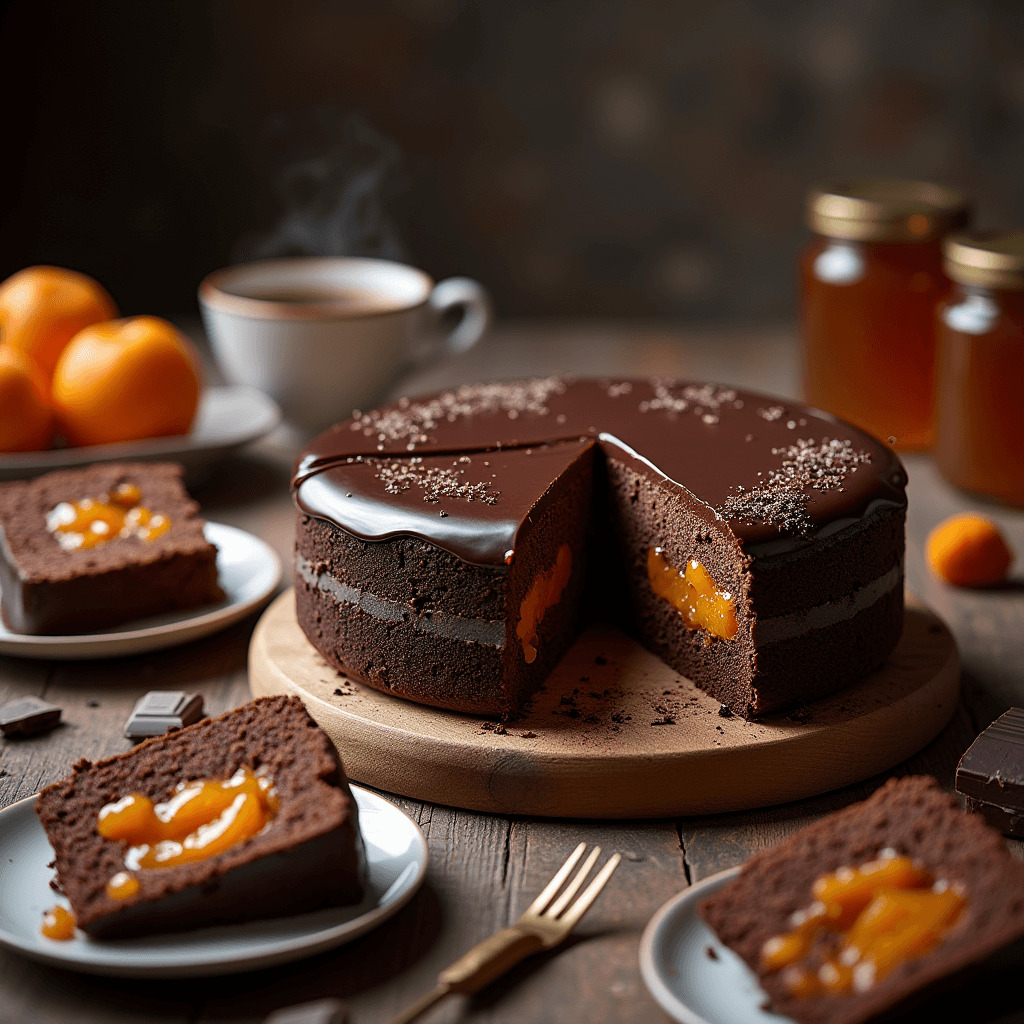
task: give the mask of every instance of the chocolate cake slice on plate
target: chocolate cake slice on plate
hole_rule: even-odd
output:
[[[735,879],[699,905],[698,911],[722,941],[749,965],[769,998],[772,1009],[802,1024],[857,1024],[926,996],[930,990],[1024,937],[1024,863],[1010,853],[1001,837],[978,816],[967,814],[928,776],[889,781],[867,800],[830,815],[800,830],[785,842],[754,855]]]
[[[70,902],[78,927],[96,938],[140,935],[281,916],[360,901],[362,890],[356,806],[336,750],[296,697],[258,699],[233,711],[148,740],[124,754],[100,762],[78,761],[69,777],[44,789],[37,798],[36,810],[54,851],[57,885]]]
[[[85,633],[163,612],[194,608],[220,601],[225,597],[217,582],[216,548],[205,539],[198,505],[187,494],[182,479],[182,468],[177,464],[115,462],[53,472],[29,481],[0,483],[0,611],[8,628],[19,633],[48,635]]]

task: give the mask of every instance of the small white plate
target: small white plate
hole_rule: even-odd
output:
[[[738,867],[711,876],[688,888],[661,907],[648,924],[642,936],[639,953],[641,974],[651,994],[668,1015],[682,1024],[792,1024],[791,1019],[762,1009],[766,996],[753,973],[742,960],[720,942],[715,934],[696,913],[697,905],[733,879],[740,872]]]
[[[242,530],[223,524],[207,523],[204,532],[207,540],[216,546],[218,578],[227,598],[219,604],[151,617],[90,634],[49,636],[23,634],[10,631],[0,620],[0,654],[36,659],[92,659],[133,655],[175,646],[220,631],[243,618],[268,600],[280,580],[281,564],[275,552],[260,539]]]
[[[205,388],[190,434],[112,444],[19,453],[0,453],[0,481],[24,478],[57,469],[75,467],[95,462],[134,460],[148,461],[167,460],[181,463],[190,477],[200,475],[213,463],[231,451],[264,436],[278,426],[282,412],[270,397],[256,389],[238,386]]]
[[[423,881],[427,864],[427,845],[416,823],[401,810],[368,789],[352,786],[358,809],[367,867],[366,896],[358,906],[333,908],[291,917],[122,941],[90,939],[80,932],[70,941],[47,940],[40,932],[43,913],[58,901],[50,887],[52,850],[34,810],[34,796],[0,811],[0,944],[39,961],[86,973],[126,977],[167,977],[207,975],[260,969],[318,953],[354,939],[384,922],[409,901]]]

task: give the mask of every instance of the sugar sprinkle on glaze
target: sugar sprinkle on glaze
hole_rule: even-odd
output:
[[[382,410],[373,410],[353,416],[349,428],[377,441],[379,451],[388,444],[405,442],[406,449],[410,451],[434,439],[433,433],[442,422],[454,422],[462,418],[505,412],[512,420],[523,416],[547,416],[550,411],[546,403],[552,396],[565,393],[566,379],[552,378],[462,386],[455,390],[443,393],[425,401],[414,401],[404,397],[395,406]]]
[[[470,461],[461,459],[451,468],[424,465],[422,458],[415,457],[398,461],[366,459],[366,463],[374,469],[376,478],[383,483],[385,491],[390,494],[400,494],[414,487],[423,491],[423,500],[434,505],[444,498],[473,502],[477,501],[493,506],[498,502],[501,492],[492,488],[489,482],[470,482],[464,479],[466,470],[458,467]]]
[[[787,447],[772,449],[772,454],[783,457],[780,467],[770,471],[765,481],[751,488],[738,487],[717,510],[724,518],[746,522],[761,522],[779,527],[781,532],[804,534],[810,531],[811,521],[807,508],[811,490],[821,492],[842,488],[843,481],[860,465],[871,461],[869,453],[853,447],[850,441],[824,438],[821,442],[804,438]]]

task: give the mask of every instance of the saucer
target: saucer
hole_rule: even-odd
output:
[[[95,659],[139,654],[175,646],[219,631],[244,618],[268,600],[280,580],[281,564],[275,552],[260,539],[236,527],[208,522],[203,529],[206,539],[217,547],[217,568],[219,582],[226,599],[218,604],[171,612],[123,624],[93,633],[57,636],[24,634],[11,631],[0,620],[0,654],[35,659]]]
[[[670,1017],[681,1024],[793,1024],[790,1018],[762,1009],[767,998],[753,973],[739,957],[721,943],[713,931],[696,913],[697,905],[727,884],[740,872],[737,867],[713,875],[688,888],[661,907],[646,927],[641,940],[639,956],[642,977],[653,997]]]
[[[259,969],[319,953],[354,939],[383,923],[409,901],[423,881],[427,864],[427,845],[416,823],[401,810],[371,791],[351,786],[358,808],[366,862],[366,894],[360,905],[336,907],[295,916],[127,940],[95,940],[76,930],[73,940],[51,941],[39,933],[43,915],[57,900],[50,887],[52,850],[34,810],[34,797],[26,798],[0,812],[0,945],[44,963],[85,973],[123,977],[156,978],[221,974]]]
[[[277,426],[281,418],[281,411],[274,401],[259,390],[238,386],[207,387],[202,394],[194,423],[190,434],[111,444],[16,453],[0,453],[0,481],[32,477],[52,470],[76,467],[96,462],[135,460],[147,461],[166,460],[181,463],[189,477],[201,476],[215,462],[230,452],[267,434]]]

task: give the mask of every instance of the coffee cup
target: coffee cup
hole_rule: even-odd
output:
[[[229,382],[259,388],[278,401],[287,420],[305,432],[318,430],[379,399],[399,374],[444,355],[465,352],[479,341],[492,319],[490,297],[480,284],[468,278],[451,278],[437,283],[422,270],[396,262],[365,258],[314,258],[298,257],[251,262],[215,271],[202,281],[198,293],[204,323],[218,367]],[[451,312],[462,312],[454,326],[445,326]]]

